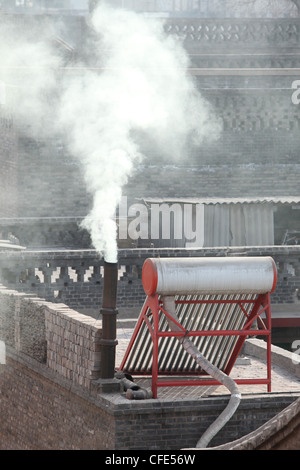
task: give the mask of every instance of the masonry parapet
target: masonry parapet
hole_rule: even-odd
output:
[[[48,301],[65,304],[74,309],[87,309],[94,310],[99,313],[102,299],[103,273],[103,258],[94,250],[24,250],[16,252],[12,251],[0,251],[0,282],[7,287],[25,293],[33,294]],[[155,248],[119,249],[119,256],[118,308],[140,308],[145,298],[141,277],[142,267],[146,257],[180,257],[187,256],[191,257],[224,256],[272,256],[276,263],[278,271],[278,278],[277,287],[272,296],[272,304],[287,304],[300,303],[300,246],[279,246],[200,248],[195,249],[177,248]]]

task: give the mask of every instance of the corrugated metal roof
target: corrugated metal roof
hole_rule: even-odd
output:
[[[233,198],[221,198],[217,197],[207,198],[190,197],[186,198],[185,197],[171,198],[160,198],[156,197],[142,198],[145,203],[155,203],[159,204],[166,203],[171,203],[198,204],[214,205],[219,204],[300,204],[300,197],[294,196],[278,196],[274,197],[251,197],[243,198],[239,197]]]

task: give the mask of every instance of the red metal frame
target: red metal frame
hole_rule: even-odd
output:
[[[153,398],[157,398],[157,387],[200,385],[201,386],[221,385],[214,379],[198,378],[200,379],[190,379],[170,380],[166,379],[158,380],[159,373],[158,368],[158,341],[160,337],[189,336],[238,336],[238,339],[227,365],[223,372],[229,375],[240,352],[244,342],[247,336],[266,336],[267,350],[267,377],[259,379],[236,379],[236,384],[266,384],[268,392],[271,392],[271,316],[270,293],[259,294],[255,300],[199,300],[191,301],[185,300],[175,301],[175,303],[217,303],[221,304],[228,303],[234,303],[239,305],[248,320],[242,330],[220,330],[188,331],[181,325],[175,321],[182,331],[159,331],[159,311],[167,316],[171,317],[162,307],[162,303],[157,294],[147,297],[143,308],[119,369],[124,371],[124,366],[137,336],[139,330],[143,322],[147,324],[152,340],[153,345],[152,376],[152,388]],[[254,303],[249,315],[242,305],[246,303]],[[258,329],[251,329],[255,319],[261,327]],[[153,321],[153,327],[148,318],[150,309]],[[265,323],[261,317],[261,313],[265,313],[266,317]]]

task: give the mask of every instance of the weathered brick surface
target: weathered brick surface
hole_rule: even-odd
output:
[[[91,380],[99,378],[100,369],[100,346],[99,341],[101,337],[102,329],[101,321],[99,321],[70,309],[64,305],[45,309],[45,323],[47,347],[47,364],[49,368],[57,372],[64,377],[71,380],[72,382],[89,388]]]
[[[4,252],[0,253],[0,282],[10,288],[26,293],[30,293],[55,303],[63,303],[74,309],[88,309],[93,310],[98,318],[102,300],[103,279],[102,274],[103,261],[94,250],[72,250],[50,251],[40,251]],[[118,308],[122,309],[139,308],[143,305],[145,297],[141,276],[142,268],[145,259],[149,257],[178,257],[187,256],[191,257],[238,256],[272,256],[277,264],[278,276],[276,289],[271,298],[273,304],[299,304],[300,274],[300,246],[252,246],[242,247],[186,249],[167,248],[161,249],[123,249],[119,251]]]
[[[292,83],[297,77],[280,73],[242,76],[236,72],[225,77],[217,74],[195,76],[195,81],[205,99],[210,102],[222,125],[222,136],[214,143],[203,142],[199,148],[189,147],[177,161],[172,160],[172,154],[164,158],[162,149],[157,149],[154,142],[144,140],[140,147],[145,157],[129,179],[123,193],[130,199],[155,196],[166,197],[237,197],[271,195],[298,195],[299,167],[298,155],[299,143],[299,107],[291,102]],[[47,139],[32,139],[26,133],[26,126],[17,128],[11,117],[2,116],[0,151],[3,167],[2,187],[10,190],[4,193],[6,208],[10,203],[16,217],[81,217],[87,214],[92,200],[86,189],[80,164],[68,151],[63,136],[57,135]],[[187,51],[193,53],[191,57],[192,67],[214,69],[225,67],[245,70],[260,67],[266,70],[270,68],[299,67],[299,57],[293,50],[299,39],[299,19],[264,20],[260,19],[178,19],[167,19],[166,28],[167,34],[182,35]],[[81,41],[87,32],[84,18],[69,17],[65,20],[73,25],[72,42],[76,39],[76,53],[80,54]],[[63,229],[60,234],[55,221],[52,237],[56,241],[74,243],[76,228],[66,236]],[[22,18],[18,14],[14,21],[22,28],[27,21],[35,22],[36,18]],[[46,231],[41,228],[42,235],[33,237],[35,242],[47,241]],[[24,233],[24,241],[31,242],[28,233]],[[12,181],[18,178],[18,186],[12,186]],[[235,54],[226,55],[233,48]],[[18,208],[14,205],[13,200],[18,202]],[[30,231],[28,225],[24,232]]]
[[[11,114],[2,114],[0,111],[0,156],[1,174],[0,197],[0,217],[14,217],[18,212],[18,181],[17,176],[18,156],[16,131],[14,127],[13,119]],[[2,238],[1,233],[1,227],[0,230],[0,238]]]
[[[12,347],[17,351],[35,359],[42,363],[46,363],[47,367],[73,383],[81,385],[89,389],[91,381],[99,377],[100,365],[100,348],[99,341],[101,337],[102,329],[101,321],[79,313],[62,304],[54,304],[13,291],[8,290],[2,287],[0,291],[0,337],[7,345]]]
[[[209,424],[215,420],[227,404],[229,398],[217,397],[200,400],[183,399],[167,401],[152,400],[132,402],[118,394],[112,395],[93,396],[83,387],[78,387],[49,370],[46,366],[10,350],[6,365],[1,366],[0,379],[1,402],[0,415],[0,446],[1,450],[12,449],[51,449],[78,449],[161,450],[178,450],[184,447],[194,447],[196,443]],[[294,396],[282,394],[271,398],[265,395],[244,398],[236,414],[211,443],[212,447],[238,438],[252,431],[275,415],[295,400]]]
[[[48,368],[39,363],[32,362],[27,358],[24,362],[13,354],[14,358],[8,358],[6,365],[1,366],[0,375],[1,404],[0,411],[0,450],[74,450],[78,449],[83,450],[114,449],[114,423],[109,414],[102,410],[100,404],[95,403],[91,397],[85,395],[82,389],[79,394],[72,387],[72,381],[64,382],[58,374],[51,374]]]
[[[97,380],[99,376],[99,341],[101,333],[100,324],[92,318],[78,313],[62,304],[55,304],[3,288],[0,293],[0,339],[6,343],[6,362],[0,365],[0,449],[156,449],[168,450],[194,446],[202,434],[224,409],[228,401],[228,396],[213,396],[203,399],[182,397],[140,401],[129,401],[119,392],[98,395]],[[210,445],[215,446],[240,438],[263,424],[295,400],[297,393],[276,393],[272,395],[264,394],[245,397],[234,416],[213,440]]]

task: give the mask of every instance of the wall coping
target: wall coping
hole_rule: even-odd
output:
[[[272,344],[271,347],[271,363],[285,369],[287,371],[296,377],[300,377],[300,368],[299,364],[293,364],[293,353],[282,348]],[[244,344],[244,353],[247,354],[252,355],[260,359],[265,359],[267,352],[267,346],[265,341],[258,339],[247,339]]]
[[[168,257],[173,256],[186,256],[191,257],[196,256],[207,255],[210,253],[214,256],[232,256],[271,255],[272,253],[275,255],[300,255],[300,245],[268,245],[266,246],[256,246],[218,247],[192,248],[137,248],[123,249],[121,247],[118,251],[120,264],[123,259],[162,256]],[[50,253],[52,259],[68,259],[80,257],[103,261],[102,257],[96,250],[90,249],[56,249],[27,250],[13,251],[6,250],[0,251],[0,259],[16,259],[35,258],[44,259],[48,258]]]
[[[276,445],[285,436],[290,435],[299,424],[299,417],[294,424],[293,419],[300,415],[300,397],[294,401],[294,402],[257,429],[243,437],[230,443],[215,447],[208,448],[204,450],[256,450],[261,446],[266,445],[266,451],[268,446],[267,441],[272,440],[271,444]],[[276,433],[283,431],[283,433],[276,437]],[[289,429],[282,429],[289,426]]]

